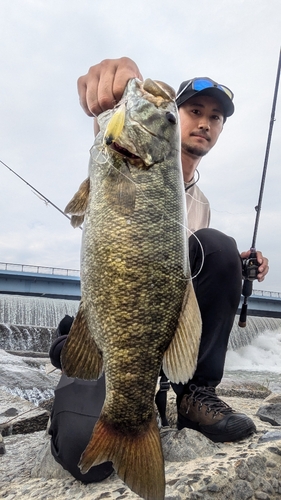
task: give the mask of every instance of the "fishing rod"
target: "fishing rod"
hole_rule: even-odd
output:
[[[71,217],[70,217],[66,214],[56,205],[33,186],[29,183],[22,177],[10,167],[5,163],[1,160],[0,159],[0,163],[4,166],[14,174],[32,189],[35,193],[36,194],[43,199],[46,203],[51,205],[63,215],[70,220],[71,220]],[[82,229],[81,225],[80,227],[79,225],[80,229]]]
[[[263,169],[259,197],[257,206],[255,207],[256,215],[252,241],[249,258],[243,261],[243,278],[244,280],[242,290],[242,294],[244,297],[238,324],[241,328],[246,326],[247,310],[247,299],[252,295],[253,282],[257,277],[259,265],[256,255],[256,241],[259,222],[266,175],[269,154],[273,127],[275,120],[275,111],[277,99],[279,85],[281,66],[281,50],[280,50],[274,94],[271,115],[266,149]]]

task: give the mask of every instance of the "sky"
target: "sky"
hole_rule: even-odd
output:
[[[143,76],[164,81],[176,89],[183,80],[198,76],[208,76],[232,89],[234,93],[235,113],[226,123],[216,146],[200,163],[200,187],[211,203],[211,226],[235,238],[240,251],[248,250],[251,246],[269,128],[281,41],[281,0],[174,0],[130,0],[47,0],[2,0],[0,23],[1,53],[0,106],[0,159],[46,197],[63,210],[82,181],[87,177],[89,150],[93,142],[93,120],[85,114],[79,104],[76,79],[88,71],[89,67],[107,58],[130,57],[137,63]],[[0,163],[0,262],[74,269],[80,268],[81,229],[72,229],[67,218],[35,194],[33,190]],[[254,284],[254,289],[281,292],[281,267],[280,260],[281,238],[281,87],[277,102],[256,246],[270,260],[270,271],[264,282]]]

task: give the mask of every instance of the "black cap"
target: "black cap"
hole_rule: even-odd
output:
[[[182,82],[178,90],[177,95],[176,101],[178,108],[185,102],[192,97],[196,95],[206,95],[214,98],[218,100],[221,104],[223,108],[225,118],[229,117],[234,113],[233,94],[231,90],[225,86],[218,83],[207,77],[198,77]]]

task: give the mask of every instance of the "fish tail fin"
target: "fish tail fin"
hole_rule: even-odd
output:
[[[114,468],[119,476],[133,491],[146,500],[164,500],[165,490],[164,462],[159,431],[156,420],[154,416],[148,424],[137,433],[126,434],[119,431],[101,415],[100,418],[96,424],[90,441],[82,455],[79,464],[82,473],[86,473],[93,465],[97,465],[106,461],[112,461]]]

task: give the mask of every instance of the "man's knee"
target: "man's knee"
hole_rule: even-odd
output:
[[[241,293],[242,275],[242,262],[234,239],[217,230],[207,228],[199,230],[190,237],[189,242],[189,251],[192,276],[197,278],[194,281],[195,289],[203,283],[205,287],[217,284],[221,286],[237,289],[237,294]]]
[[[198,252],[198,248],[203,247],[205,255],[207,255],[216,252],[234,252],[235,256],[239,256],[237,246],[235,240],[231,237],[215,229],[209,228],[205,228],[197,231],[189,238],[189,248],[191,253],[195,251]]]

